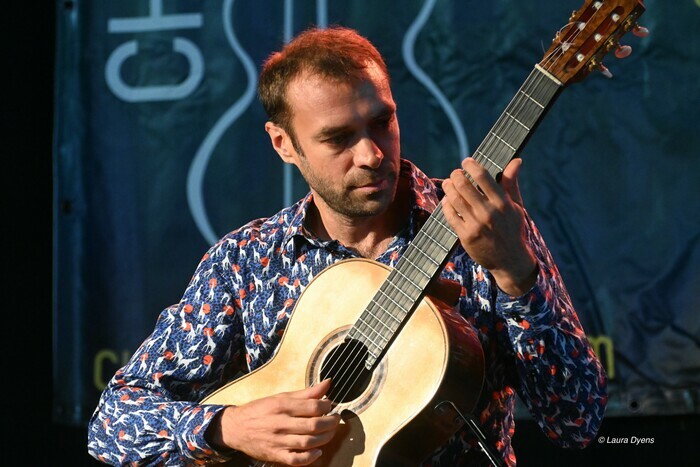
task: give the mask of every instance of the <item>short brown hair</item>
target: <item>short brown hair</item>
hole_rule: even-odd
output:
[[[354,30],[346,27],[333,26],[325,29],[315,27],[305,30],[284,46],[281,50],[270,55],[263,65],[258,85],[258,95],[270,121],[284,128],[294,140],[296,139],[291,127],[292,114],[286,98],[287,87],[296,77],[305,72],[343,81],[354,81],[363,79],[365,70],[373,61],[389,79],[388,70],[383,58],[374,45],[367,39]]]

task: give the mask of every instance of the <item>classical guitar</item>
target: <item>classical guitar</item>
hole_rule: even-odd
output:
[[[440,204],[430,216],[393,269],[367,259],[350,259],[335,264],[316,276],[298,299],[276,355],[260,368],[229,383],[207,396],[201,403],[240,405],[262,397],[303,388],[330,377],[333,386],[328,396],[334,403],[334,413],[342,414],[341,428],[332,442],[325,447],[321,462],[325,466],[417,465],[465,424],[479,433],[470,416],[480,395],[484,374],[484,355],[473,327],[445,300],[430,296],[431,287],[459,241],[458,237],[448,225]],[[473,156],[496,178],[510,160],[518,155],[532,132],[564,88],[595,70],[608,74],[601,59],[612,50],[621,58],[630,50],[619,44],[619,39],[630,30],[641,36],[647,32],[636,23],[645,8],[641,0],[588,0],[557,34],[543,58],[534,68]],[[494,464],[498,463],[487,445],[479,443]],[[246,458],[232,465],[265,463]],[[317,318],[319,310],[329,310],[322,320]]]

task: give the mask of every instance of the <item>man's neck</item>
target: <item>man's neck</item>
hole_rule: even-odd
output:
[[[400,230],[404,228],[409,218],[410,204],[408,200],[408,185],[402,180],[399,185],[397,196],[385,212],[377,215],[359,218],[348,217],[331,210],[324,205],[319,206],[314,196],[314,202],[309,207],[305,223],[306,227],[322,240],[337,240],[347,248],[366,258],[375,259],[385,252],[392,240]]]

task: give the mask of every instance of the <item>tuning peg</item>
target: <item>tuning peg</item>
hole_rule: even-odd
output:
[[[640,37],[647,37],[649,34],[649,29],[645,27],[636,24],[632,30],[632,32],[635,36]]]
[[[601,63],[598,67],[599,71],[607,78],[612,78],[613,76],[612,74],[606,66]]]
[[[618,59],[622,59],[627,57],[631,54],[632,50],[632,47],[627,45],[622,45],[624,46],[619,46],[615,51],[615,55]]]

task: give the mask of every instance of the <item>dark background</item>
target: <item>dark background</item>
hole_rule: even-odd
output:
[[[75,427],[56,424],[51,420],[52,382],[51,354],[53,349],[52,332],[52,228],[53,78],[55,47],[55,15],[53,2],[23,2],[14,0],[3,3],[2,26],[3,87],[2,92],[2,137],[4,144],[3,203],[3,279],[4,311],[2,348],[3,352],[2,378],[5,426],[3,440],[3,461],[30,466],[62,465],[80,466],[101,465],[87,456],[85,427]],[[654,438],[652,445],[593,443],[584,451],[563,451],[552,446],[532,421],[518,422],[514,443],[520,466],[619,466],[698,465],[694,448],[700,429],[700,416],[638,417],[606,418],[598,437],[623,438]]]

